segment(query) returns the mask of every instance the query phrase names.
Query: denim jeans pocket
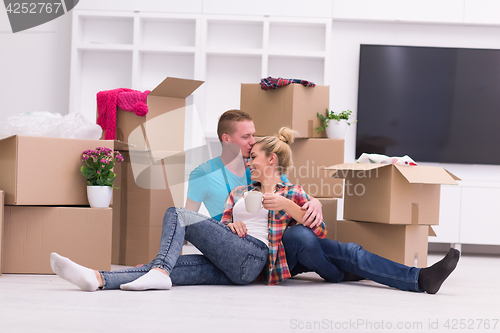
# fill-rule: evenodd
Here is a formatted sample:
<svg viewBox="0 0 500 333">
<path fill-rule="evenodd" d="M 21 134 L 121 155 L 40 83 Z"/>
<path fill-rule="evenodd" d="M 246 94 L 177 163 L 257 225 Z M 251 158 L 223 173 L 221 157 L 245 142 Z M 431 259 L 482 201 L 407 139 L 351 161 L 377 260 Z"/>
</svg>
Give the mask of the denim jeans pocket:
<svg viewBox="0 0 500 333">
<path fill-rule="evenodd" d="M 263 258 L 259 257 L 249 254 L 243 262 L 241 266 L 240 277 L 242 281 L 246 283 L 250 283 L 255 280 L 262 270 L 265 264 L 266 260 Z"/>
</svg>

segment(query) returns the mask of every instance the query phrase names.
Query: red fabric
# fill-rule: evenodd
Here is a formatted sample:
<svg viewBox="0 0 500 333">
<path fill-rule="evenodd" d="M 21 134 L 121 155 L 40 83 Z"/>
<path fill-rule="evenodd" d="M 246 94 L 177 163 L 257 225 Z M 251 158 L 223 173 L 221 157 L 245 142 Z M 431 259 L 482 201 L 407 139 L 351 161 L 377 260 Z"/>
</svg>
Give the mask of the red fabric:
<svg viewBox="0 0 500 333">
<path fill-rule="evenodd" d="M 297 84 L 301 84 L 306 87 L 315 87 L 314 83 L 310 81 L 299 79 L 285 79 L 280 77 L 276 78 L 270 77 L 269 75 L 269 77 L 261 79 L 261 89 L 264 90 L 276 89 L 293 83 Z"/>
<path fill-rule="evenodd" d="M 97 92 L 97 104 L 98 114 L 97 123 L 105 132 L 105 140 L 115 140 L 116 122 L 116 112 L 117 106 L 126 111 L 132 111 L 139 116 L 144 116 L 148 113 L 147 103 L 147 96 L 150 91 L 142 92 L 126 88 L 120 88 L 116 89 Z"/>
</svg>

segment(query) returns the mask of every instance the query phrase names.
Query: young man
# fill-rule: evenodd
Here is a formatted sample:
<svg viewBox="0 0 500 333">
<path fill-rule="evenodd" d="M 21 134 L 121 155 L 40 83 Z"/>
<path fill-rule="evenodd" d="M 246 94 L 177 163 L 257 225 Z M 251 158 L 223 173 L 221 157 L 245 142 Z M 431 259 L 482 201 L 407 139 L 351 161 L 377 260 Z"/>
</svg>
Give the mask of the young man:
<svg viewBox="0 0 500 333">
<path fill-rule="evenodd" d="M 221 156 L 214 158 L 199 166 L 191 172 L 188 185 L 188 195 L 185 208 L 197 212 L 203 202 L 212 218 L 220 220 L 223 212 L 225 201 L 230 191 L 235 187 L 250 184 L 250 174 L 246 164 L 251 149 L 255 141 L 255 127 L 249 114 L 239 110 L 229 110 L 222 114 L 218 123 L 217 133 L 222 145 L 222 151 Z M 307 210 L 303 222 L 306 226 L 313 227 L 319 224 L 323 219 L 321 208 L 321 203 L 317 199 L 310 197 L 311 201 L 302 208 Z M 288 179 L 284 176 L 282 180 L 288 184 Z"/>
</svg>

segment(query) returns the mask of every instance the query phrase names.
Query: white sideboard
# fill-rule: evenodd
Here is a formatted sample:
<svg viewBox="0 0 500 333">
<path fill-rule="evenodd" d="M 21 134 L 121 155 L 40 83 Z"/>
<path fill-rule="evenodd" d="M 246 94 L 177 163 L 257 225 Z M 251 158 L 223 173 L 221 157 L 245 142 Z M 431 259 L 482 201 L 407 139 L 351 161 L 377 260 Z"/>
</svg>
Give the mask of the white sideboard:
<svg viewBox="0 0 500 333">
<path fill-rule="evenodd" d="M 500 245 L 500 182 L 468 182 L 466 181 L 457 186 L 442 186 L 440 213 L 440 225 L 432 227 L 436 231 L 437 237 L 430 237 L 428 241 L 436 243 L 467 244 L 494 245 Z"/>
</svg>

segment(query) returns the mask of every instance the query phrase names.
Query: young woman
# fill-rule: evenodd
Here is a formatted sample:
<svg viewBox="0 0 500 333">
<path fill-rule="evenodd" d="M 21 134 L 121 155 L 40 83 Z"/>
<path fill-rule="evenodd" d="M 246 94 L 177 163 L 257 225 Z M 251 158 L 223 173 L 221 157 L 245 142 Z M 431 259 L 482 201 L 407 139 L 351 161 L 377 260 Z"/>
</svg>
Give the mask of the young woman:
<svg viewBox="0 0 500 333">
<path fill-rule="evenodd" d="M 169 208 L 164 216 L 161 245 L 157 258 L 147 265 L 113 272 L 95 271 L 81 266 L 55 253 L 51 254 L 51 264 L 55 273 L 84 290 L 93 291 L 99 288 L 132 290 L 169 289 L 171 285 L 208 284 L 247 284 L 255 280 L 261 271 L 268 284 L 276 284 L 298 273 L 305 271 L 315 271 L 327 281 L 335 282 L 357 278 L 366 278 L 398 289 L 436 293 L 443 282 L 455 268 L 459 258 L 459 252 L 452 249 L 444 259 L 430 267 L 422 269 L 402 265 L 370 253 L 354 243 L 345 244 L 325 238 L 326 232 L 324 223 L 311 229 L 297 224 L 306 213 L 300 208 L 309 200 L 300 186 L 286 184 L 281 181 L 281 176 L 291 164 L 291 152 L 288 143 L 293 142 L 293 131 L 282 127 L 278 136 L 271 136 L 258 140 L 252 148 L 248 164 L 253 185 L 236 187 L 230 193 L 220 222 L 194 212 L 178 208 Z M 259 191 L 263 193 L 263 208 L 256 213 L 248 213 L 245 208 L 244 197 L 247 191 Z M 204 254 L 179 256 L 184 238 L 196 246 Z M 296 243 L 287 243 L 287 234 L 299 233 L 301 237 L 289 237 Z"/>
<path fill-rule="evenodd" d="M 169 208 L 164 217 L 160 250 L 157 258 L 148 264 L 139 267 L 110 272 L 91 270 L 55 253 L 51 254 L 51 265 L 54 272 L 62 278 L 87 291 L 94 291 L 99 288 L 106 289 L 142 290 L 153 289 L 168 289 L 173 285 L 212 284 L 249 284 L 263 271 L 268 284 L 275 284 L 291 276 L 286 263 L 285 252 L 280 240 L 287 227 L 301 221 L 305 213 L 300 207 L 308 201 L 305 193 L 298 185 L 287 185 L 281 181 L 281 174 L 286 172 L 291 163 L 291 153 L 288 143 L 293 142 L 293 131 L 284 127 L 277 136 L 266 137 L 260 140 L 253 146 L 248 164 L 251 172 L 252 185 L 237 187 L 231 191 L 226 202 L 222 223 L 197 213 L 179 208 Z M 261 191 L 263 195 L 263 207 L 258 213 L 252 214 L 246 212 L 243 196 L 246 191 Z M 201 251 L 203 255 L 179 255 L 185 238 Z M 311 229 L 316 236 L 324 238 L 327 234 L 324 223 Z M 267 269 L 263 270 L 267 262 Z"/>
</svg>

